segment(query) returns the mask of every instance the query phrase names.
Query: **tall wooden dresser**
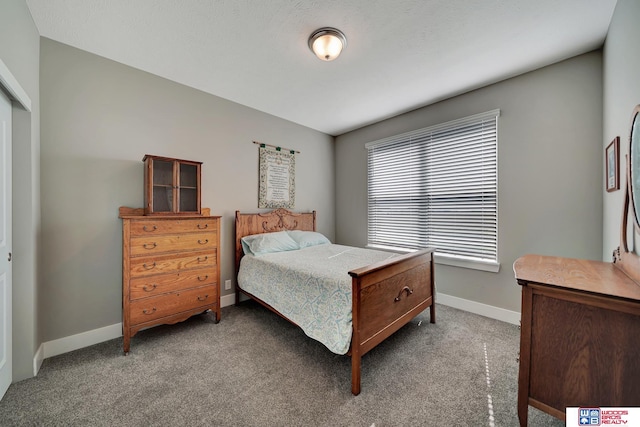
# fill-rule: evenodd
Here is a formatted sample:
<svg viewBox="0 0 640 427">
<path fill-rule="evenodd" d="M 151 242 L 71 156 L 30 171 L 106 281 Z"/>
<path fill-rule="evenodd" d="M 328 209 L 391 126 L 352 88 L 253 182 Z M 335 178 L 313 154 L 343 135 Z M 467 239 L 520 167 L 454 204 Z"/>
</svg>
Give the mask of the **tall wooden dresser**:
<svg viewBox="0 0 640 427">
<path fill-rule="evenodd" d="M 528 404 L 561 419 L 565 419 L 566 407 L 627 407 L 640 406 L 640 286 L 612 263 L 538 255 L 524 255 L 514 263 L 515 276 L 522 289 L 522 309 L 518 398 L 518 413 L 521 427 L 527 425 Z"/>
<path fill-rule="evenodd" d="M 219 250 L 220 236 L 220 216 L 209 216 L 209 209 L 203 207 L 201 215 L 162 215 L 144 216 L 144 209 L 120 207 L 120 217 L 123 222 L 123 317 L 124 353 L 129 353 L 131 337 L 142 329 L 161 324 L 172 324 L 185 320 L 191 316 L 210 310 L 215 313 L 216 322 L 220 321 L 220 254 Z"/>
</svg>

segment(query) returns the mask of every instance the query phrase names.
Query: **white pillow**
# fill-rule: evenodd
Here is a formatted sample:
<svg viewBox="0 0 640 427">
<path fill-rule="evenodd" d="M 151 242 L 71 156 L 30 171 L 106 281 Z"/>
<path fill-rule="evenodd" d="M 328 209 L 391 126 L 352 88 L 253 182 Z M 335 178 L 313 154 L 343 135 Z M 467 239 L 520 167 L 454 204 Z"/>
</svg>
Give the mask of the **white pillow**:
<svg viewBox="0 0 640 427">
<path fill-rule="evenodd" d="M 280 231 L 282 232 L 266 233 L 246 236 L 241 239 L 243 250 L 245 254 L 258 256 L 263 254 L 283 251 L 296 250 L 300 248 L 297 242 L 290 237 L 286 231 Z"/>
<path fill-rule="evenodd" d="M 317 232 L 309 231 L 293 230 L 287 232 L 292 239 L 297 243 L 300 249 L 307 247 L 312 246 L 331 243 L 329 239 L 321 233 Z"/>
</svg>

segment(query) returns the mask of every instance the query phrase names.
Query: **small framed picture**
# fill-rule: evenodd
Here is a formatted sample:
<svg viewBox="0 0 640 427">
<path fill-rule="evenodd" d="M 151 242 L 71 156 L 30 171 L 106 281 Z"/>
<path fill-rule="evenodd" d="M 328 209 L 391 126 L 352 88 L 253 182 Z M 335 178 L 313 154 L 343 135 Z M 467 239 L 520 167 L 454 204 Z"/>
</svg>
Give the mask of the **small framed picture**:
<svg viewBox="0 0 640 427">
<path fill-rule="evenodd" d="M 615 191 L 619 189 L 619 151 L 620 137 L 618 136 L 613 139 L 607 147 L 605 151 L 606 175 L 606 190 L 609 192 Z"/>
</svg>

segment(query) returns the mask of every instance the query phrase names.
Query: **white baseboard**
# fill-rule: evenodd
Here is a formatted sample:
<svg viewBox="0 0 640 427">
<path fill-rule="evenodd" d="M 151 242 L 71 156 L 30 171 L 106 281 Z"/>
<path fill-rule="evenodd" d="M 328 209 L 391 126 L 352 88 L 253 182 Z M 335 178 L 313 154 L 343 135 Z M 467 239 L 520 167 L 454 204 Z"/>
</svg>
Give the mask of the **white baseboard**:
<svg viewBox="0 0 640 427">
<path fill-rule="evenodd" d="M 232 294 L 221 296 L 220 300 L 220 304 L 221 308 L 223 307 L 230 306 L 235 304 L 235 293 L 232 293 Z"/>
<path fill-rule="evenodd" d="M 122 323 L 118 323 L 112 325 L 55 340 L 42 343 L 34 356 L 33 365 L 35 377 L 39 371 L 44 359 L 62 354 L 113 339 L 118 338 L 122 336 Z M 436 297 L 436 302 L 448 306 L 484 316 L 513 324 L 519 324 L 520 318 L 520 313 L 448 295 L 439 292 Z M 235 294 L 221 296 L 221 307 L 231 306 L 235 304 Z"/>
<path fill-rule="evenodd" d="M 473 313 L 516 325 L 520 324 L 521 314 L 517 312 L 465 299 L 440 293 L 437 293 L 436 298 L 437 303 Z"/>
<path fill-rule="evenodd" d="M 88 331 L 78 334 L 43 343 L 41 347 L 43 347 L 43 358 L 48 358 L 86 347 L 106 341 L 117 338 L 122 336 L 122 323 L 118 323 L 112 325 Z"/>
<path fill-rule="evenodd" d="M 33 375 L 36 377 L 42 365 L 44 358 L 44 344 L 41 344 L 38 349 L 35 355 L 34 354 L 33 367 Z"/>
</svg>

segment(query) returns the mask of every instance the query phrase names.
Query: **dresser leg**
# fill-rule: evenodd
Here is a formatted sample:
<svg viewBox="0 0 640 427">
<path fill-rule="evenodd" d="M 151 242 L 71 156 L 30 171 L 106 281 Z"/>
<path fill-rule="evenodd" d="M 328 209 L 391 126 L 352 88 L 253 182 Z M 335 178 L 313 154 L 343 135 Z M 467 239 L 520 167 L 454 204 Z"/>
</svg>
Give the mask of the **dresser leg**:
<svg viewBox="0 0 640 427">
<path fill-rule="evenodd" d="M 528 423 L 528 404 L 525 400 L 524 404 L 522 404 L 519 399 L 518 404 L 518 416 L 520 424 L 521 427 L 527 427 Z"/>
<path fill-rule="evenodd" d="M 128 332 L 124 332 L 123 346 L 124 354 L 127 356 L 130 350 L 130 333 Z"/>
<path fill-rule="evenodd" d="M 214 308 L 208 308 L 203 314 L 207 316 L 208 319 L 211 319 L 212 316 L 215 324 L 219 323 L 219 322 L 221 318 L 221 310 L 219 307 L 218 309 Z"/>
<path fill-rule="evenodd" d="M 527 286 L 522 286 L 522 309 L 520 331 L 520 350 L 518 354 L 518 416 L 520 422 L 520 426 L 526 427 L 528 423 L 529 392 L 531 363 L 532 317 L 533 295 L 531 287 Z"/>
</svg>

